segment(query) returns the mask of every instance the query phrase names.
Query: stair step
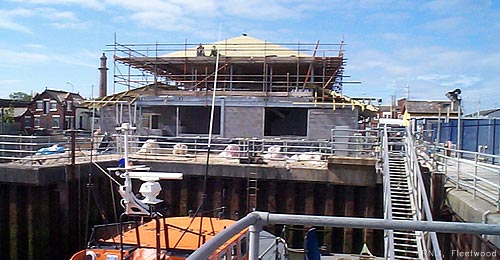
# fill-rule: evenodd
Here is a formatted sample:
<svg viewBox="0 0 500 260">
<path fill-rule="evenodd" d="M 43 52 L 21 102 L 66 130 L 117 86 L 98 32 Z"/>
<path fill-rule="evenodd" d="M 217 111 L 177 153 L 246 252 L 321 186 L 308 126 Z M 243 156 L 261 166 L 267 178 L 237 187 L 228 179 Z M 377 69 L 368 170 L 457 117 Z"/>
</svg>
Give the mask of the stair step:
<svg viewBox="0 0 500 260">
<path fill-rule="evenodd" d="M 409 198 L 409 195 L 411 195 L 411 192 L 391 192 L 391 195 L 396 197 L 405 198 Z"/>
<path fill-rule="evenodd" d="M 417 257 L 401 256 L 396 256 L 395 254 L 394 259 L 409 260 L 419 259 L 417 255 Z"/>
<path fill-rule="evenodd" d="M 416 253 L 415 250 L 411 250 L 399 249 L 395 248 L 394 251 L 394 252 L 398 252 L 408 254 L 413 254 L 418 256 L 418 250 Z"/>
<path fill-rule="evenodd" d="M 394 243 L 395 248 L 396 246 L 399 247 L 405 247 L 406 249 L 411 248 L 419 249 L 418 248 L 417 244 L 416 246 L 416 240 L 415 243 L 411 244 L 403 243 Z"/>
<path fill-rule="evenodd" d="M 411 239 L 416 239 L 417 235 L 418 234 L 414 234 L 416 233 L 412 231 L 408 231 L 394 230 L 393 233 L 394 237 L 400 238 Z"/>
<path fill-rule="evenodd" d="M 393 209 L 396 208 L 402 208 L 406 209 L 410 208 L 411 210 L 411 204 L 409 203 L 405 204 L 399 203 L 395 203 L 391 201 L 391 203 L 393 207 Z"/>
<path fill-rule="evenodd" d="M 414 215 L 413 211 L 412 213 L 404 212 L 394 212 L 393 210 L 392 214 L 393 213 L 392 217 L 393 219 L 404 220 L 413 220 Z"/>
<path fill-rule="evenodd" d="M 416 243 L 416 238 L 407 238 L 394 236 L 394 240 L 403 241 L 412 242 Z"/>
<path fill-rule="evenodd" d="M 391 198 L 391 203 L 394 204 L 398 204 L 403 205 L 404 202 L 405 204 L 406 205 L 411 205 L 411 201 L 408 199 L 404 199 L 406 200 L 401 199 Z"/>
</svg>

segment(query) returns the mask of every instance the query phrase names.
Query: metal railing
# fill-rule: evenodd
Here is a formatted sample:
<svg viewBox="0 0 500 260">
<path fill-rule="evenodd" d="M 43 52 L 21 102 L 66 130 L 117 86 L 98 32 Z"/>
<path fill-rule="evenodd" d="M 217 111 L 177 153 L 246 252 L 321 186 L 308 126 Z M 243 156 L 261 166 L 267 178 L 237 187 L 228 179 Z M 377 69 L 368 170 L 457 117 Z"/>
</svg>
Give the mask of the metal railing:
<svg viewBox="0 0 500 260">
<path fill-rule="evenodd" d="M 379 144 L 377 131 L 349 130 L 343 130 L 339 132 L 332 131 L 331 140 L 310 140 L 299 138 L 219 138 L 213 138 L 211 145 L 211 152 L 225 158 L 238 159 L 261 158 L 271 161 L 308 161 L 325 162 L 328 156 L 342 156 L 372 158 L 376 156 L 375 149 Z M 0 162 L 17 162 L 29 165 L 36 165 L 46 159 L 58 159 L 58 163 L 68 164 L 71 160 L 71 136 L 52 137 L 48 136 L 12 136 L 0 135 Z M 202 136 L 184 136 L 176 137 L 131 135 L 129 139 L 132 157 L 149 160 L 164 159 L 168 155 L 191 157 L 202 154 L 206 154 L 208 150 L 208 137 Z M 75 137 L 75 156 L 77 160 L 89 160 L 92 146 L 94 150 L 92 154 L 96 160 L 102 153 L 122 155 L 123 139 L 119 136 L 109 136 L 105 141 L 103 135 L 91 137 Z M 39 153 L 41 148 L 47 148 L 54 145 L 64 148 L 64 152 L 56 153 Z"/>
<path fill-rule="evenodd" d="M 218 154 L 222 157 L 236 159 L 246 159 L 256 157 L 277 161 L 325 161 L 327 156 L 341 156 L 374 158 L 376 156 L 375 149 L 379 144 L 377 131 L 352 130 L 344 131 L 344 135 L 337 135 L 332 129 L 332 136 L 331 140 L 310 140 L 299 138 L 292 139 L 290 138 L 226 138 L 216 137 L 212 139 L 210 152 Z M 208 150 L 208 138 L 204 136 L 181 136 L 177 137 L 155 136 L 131 136 L 129 141 L 131 148 L 131 153 L 140 155 L 149 159 L 162 159 L 167 155 L 193 156 L 201 154 L 206 154 Z M 120 154 L 121 139 L 117 137 L 118 143 L 117 142 L 118 151 Z M 356 136 L 361 133 L 367 136 Z M 348 138 L 344 141 L 338 141 L 343 138 Z M 226 149 L 231 146 L 236 149 Z M 184 145 L 181 149 L 178 145 Z M 225 155 L 220 153 L 227 152 Z"/>
<path fill-rule="evenodd" d="M 210 151 L 216 154 L 220 154 L 226 151 L 228 156 L 221 155 L 221 157 L 240 159 L 263 156 L 267 154 L 274 154 L 273 160 L 282 160 L 293 159 L 293 156 L 299 154 L 307 154 L 318 155 L 323 161 L 326 156 L 334 154 L 335 150 L 331 142 L 324 140 L 318 140 L 314 141 L 301 139 L 281 139 L 283 138 L 267 139 L 239 138 L 213 138 Z M 208 139 L 205 137 L 175 137 L 153 136 L 143 137 L 145 136 L 131 136 L 132 140 L 130 141 L 132 153 L 143 154 L 151 158 L 174 154 L 181 155 L 195 155 L 208 153 Z M 185 145 L 183 148 L 175 147 L 180 144 Z M 228 149 L 229 145 L 234 148 Z M 148 142 L 151 144 L 148 148 Z M 274 150 L 269 148 L 275 148 Z"/>
<path fill-rule="evenodd" d="M 413 137 L 409 128 L 406 129 L 405 147 L 406 153 L 405 153 L 407 168 L 410 175 L 410 181 L 412 189 L 412 193 L 414 204 L 416 208 L 416 217 L 417 221 L 422 221 L 426 220 L 432 223 L 433 219 L 431 209 L 427 195 L 426 190 L 420 168 L 419 162 L 414 144 Z M 438 259 L 442 259 L 441 253 L 436 233 L 434 232 L 427 232 L 421 231 L 421 236 L 420 236 L 423 253 L 427 260 L 431 255 Z"/>
<path fill-rule="evenodd" d="M 493 155 L 489 154 L 455 149 L 446 147 L 440 145 L 434 147 L 434 151 L 430 153 L 433 159 L 433 165 L 437 171 L 444 173 L 449 181 L 455 184 L 457 189 L 462 189 L 471 192 L 474 199 L 480 197 L 493 205 L 500 211 L 500 166 L 492 163 L 499 160 L 499 155 Z"/>
<path fill-rule="evenodd" d="M 39 165 L 43 164 L 43 161 L 50 160 L 65 164 L 70 163 L 72 155 L 71 154 L 71 145 L 72 147 L 71 137 L 67 136 L 30 136 L 8 135 L 0 135 L 0 162 L 16 162 L 30 166 Z M 87 158 L 90 151 L 91 143 L 90 137 L 79 137 L 81 136 L 75 138 L 75 158 Z"/>
<path fill-rule="evenodd" d="M 331 137 L 332 145 L 335 147 L 336 155 L 340 156 L 357 157 L 376 157 L 376 148 L 380 146 L 380 137 L 379 139 L 380 131 L 378 130 L 369 130 L 347 129 L 341 129 L 337 128 L 335 129 L 331 129 Z"/>
<path fill-rule="evenodd" d="M 500 235 L 500 225 L 489 224 L 467 223 L 427 221 L 395 220 L 389 220 L 370 218 L 336 217 L 307 215 L 276 214 L 265 212 L 259 212 L 255 211 L 250 213 L 227 228 L 203 245 L 186 259 L 188 260 L 207 259 L 215 250 L 221 246 L 228 240 L 243 230 L 249 227 L 249 260 L 258 260 L 259 240 L 260 233 L 265 225 L 277 224 L 296 225 L 321 226 L 351 228 L 384 229 L 390 230 L 429 231 L 429 233 L 439 232 L 446 233 L 466 233 L 477 234 Z"/>
<path fill-rule="evenodd" d="M 383 187 L 384 201 L 383 199 L 384 207 L 384 219 L 390 221 L 392 220 L 392 213 L 391 190 L 390 185 L 389 162 L 388 136 L 388 132 L 386 127 L 384 127 L 382 138 L 382 150 L 381 157 L 383 161 Z M 394 234 L 393 230 L 384 230 L 384 259 L 394 259 Z"/>
</svg>

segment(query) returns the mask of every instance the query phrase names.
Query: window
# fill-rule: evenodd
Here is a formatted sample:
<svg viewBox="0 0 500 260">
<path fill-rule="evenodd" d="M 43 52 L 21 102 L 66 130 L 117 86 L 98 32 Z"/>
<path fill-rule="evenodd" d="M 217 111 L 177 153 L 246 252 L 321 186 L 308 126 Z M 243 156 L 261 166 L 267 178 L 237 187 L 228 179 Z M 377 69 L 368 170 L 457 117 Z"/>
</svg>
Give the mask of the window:
<svg viewBox="0 0 500 260">
<path fill-rule="evenodd" d="M 72 116 L 67 116 L 65 120 L 65 128 L 63 129 L 73 129 L 74 125 L 74 117 Z"/>
<path fill-rule="evenodd" d="M 220 253 L 218 257 L 219 260 L 227 260 L 227 253 L 224 251 Z"/>
<path fill-rule="evenodd" d="M 67 111 L 72 111 L 73 109 L 73 102 L 70 100 L 68 100 L 67 103 Z"/>
<path fill-rule="evenodd" d="M 50 105 L 49 101 L 44 101 L 44 106 L 45 108 L 44 113 L 47 114 L 50 112 Z"/>
<path fill-rule="evenodd" d="M 58 115 L 54 115 L 52 118 L 52 128 L 60 128 L 60 116 Z"/>
<path fill-rule="evenodd" d="M 55 100 L 51 100 L 50 103 L 50 111 L 57 111 L 57 102 Z"/>
<path fill-rule="evenodd" d="M 155 114 L 153 114 L 152 116 L 151 114 L 150 125 L 150 129 L 159 129 L 159 115 Z"/>
<path fill-rule="evenodd" d="M 39 100 L 37 102 L 36 110 L 39 111 L 43 111 L 43 101 Z"/>
<path fill-rule="evenodd" d="M 29 128 L 33 127 L 31 125 L 31 116 L 25 116 L 24 120 L 24 124 L 25 128 Z"/>
<path fill-rule="evenodd" d="M 247 254 L 248 249 L 247 246 L 248 248 L 247 239 L 245 235 L 244 237 L 242 237 L 239 243 L 240 247 L 240 256 L 243 257 Z"/>
<path fill-rule="evenodd" d="M 151 129 L 159 129 L 160 127 L 159 123 L 160 115 L 158 114 L 145 113 L 143 114 L 142 123 L 142 127 L 145 127 Z"/>
<path fill-rule="evenodd" d="M 37 115 L 39 116 L 35 115 L 34 120 L 34 127 L 36 128 L 40 128 L 41 126 L 41 119 L 39 115 Z"/>
<path fill-rule="evenodd" d="M 265 109 L 264 136 L 281 136 L 285 135 L 294 136 L 307 136 L 308 113 L 307 109 L 299 108 L 281 108 L 269 107 Z M 312 113 L 316 111 L 318 110 L 313 110 Z"/>
<path fill-rule="evenodd" d="M 235 244 L 231 246 L 231 260 L 235 260 L 238 259 L 237 251 L 237 247 Z"/>
</svg>

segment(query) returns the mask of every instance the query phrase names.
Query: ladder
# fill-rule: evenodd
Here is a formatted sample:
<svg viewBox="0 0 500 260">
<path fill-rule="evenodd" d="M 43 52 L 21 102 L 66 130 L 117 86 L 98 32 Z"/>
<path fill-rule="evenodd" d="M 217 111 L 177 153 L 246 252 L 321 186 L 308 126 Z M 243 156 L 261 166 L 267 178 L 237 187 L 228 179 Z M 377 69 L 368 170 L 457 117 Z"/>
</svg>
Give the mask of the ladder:
<svg viewBox="0 0 500 260">
<path fill-rule="evenodd" d="M 390 190 L 391 194 L 390 199 L 392 206 L 392 220 L 416 220 L 416 209 L 411 185 L 405 159 L 405 154 L 403 142 L 403 137 L 389 137 L 390 145 L 389 144 L 390 150 L 388 154 Z M 393 237 L 394 252 L 393 253 L 394 259 L 421 259 L 421 253 L 422 251 L 420 234 L 414 231 L 408 231 L 394 230 Z"/>
<path fill-rule="evenodd" d="M 257 173 L 251 172 L 248 177 L 247 182 L 247 212 L 251 212 L 256 210 L 257 202 L 257 196 L 258 186 Z"/>
</svg>

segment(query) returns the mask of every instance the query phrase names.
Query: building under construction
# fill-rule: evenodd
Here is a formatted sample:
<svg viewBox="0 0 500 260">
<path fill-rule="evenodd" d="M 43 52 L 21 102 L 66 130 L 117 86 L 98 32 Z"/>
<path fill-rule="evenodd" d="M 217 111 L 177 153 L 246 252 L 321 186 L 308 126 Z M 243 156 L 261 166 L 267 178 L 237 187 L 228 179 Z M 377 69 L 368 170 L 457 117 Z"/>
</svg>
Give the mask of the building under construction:
<svg viewBox="0 0 500 260">
<path fill-rule="evenodd" d="M 332 128 L 340 126 L 356 129 L 358 124 L 374 114 L 376 107 L 342 95 L 343 74 L 345 62 L 343 44 L 297 43 L 272 43 L 244 35 L 209 44 L 195 43 L 169 44 L 113 44 L 114 76 L 113 95 L 106 96 L 106 85 L 101 83 L 101 105 L 106 105 L 101 116 L 115 120 L 101 120 L 101 129 L 111 130 L 120 122 L 132 121 L 139 127 L 139 134 L 173 136 L 208 134 L 210 108 L 214 86 L 216 90 L 214 124 L 213 133 L 223 137 L 262 137 L 285 136 L 312 139 L 328 139 Z M 105 61 L 101 65 L 101 81 L 105 72 Z M 124 87 L 126 91 L 116 93 L 116 89 Z"/>
</svg>

